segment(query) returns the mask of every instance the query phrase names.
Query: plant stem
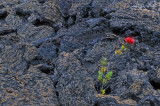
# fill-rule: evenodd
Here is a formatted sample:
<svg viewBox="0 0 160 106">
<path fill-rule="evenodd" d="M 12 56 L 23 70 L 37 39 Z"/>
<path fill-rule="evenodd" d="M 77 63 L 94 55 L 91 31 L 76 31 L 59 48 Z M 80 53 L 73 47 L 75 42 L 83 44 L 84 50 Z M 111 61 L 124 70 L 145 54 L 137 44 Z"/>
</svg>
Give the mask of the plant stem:
<svg viewBox="0 0 160 106">
<path fill-rule="evenodd" d="M 104 70 L 104 68 L 103 68 L 103 72 L 105 71 L 105 73 L 108 73 L 111 61 L 111 63 L 112 59 L 114 57 L 115 54 L 113 53 L 113 55 L 111 56 L 111 58 L 107 66 L 107 70 L 106 71 Z M 106 74 L 103 74 L 103 76 L 102 76 L 102 89 L 101 90 L 103 90 L 104 89 L 104 82 L 103 82 L 103 79 L 106 79 L 104 78 L 104 75 L 106 75 Z M 103 67 L 103 66 L 102 66 Z"/>
</svg>

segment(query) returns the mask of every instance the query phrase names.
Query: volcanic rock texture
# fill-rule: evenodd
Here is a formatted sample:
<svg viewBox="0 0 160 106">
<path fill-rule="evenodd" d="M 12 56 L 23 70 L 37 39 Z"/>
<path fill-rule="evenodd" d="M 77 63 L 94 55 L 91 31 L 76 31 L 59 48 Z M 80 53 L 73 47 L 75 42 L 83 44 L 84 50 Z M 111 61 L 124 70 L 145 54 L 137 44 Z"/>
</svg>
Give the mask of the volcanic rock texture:
<svg viewBox="0 0 160 106">
<path fill-rule="evenodd" d="M 0 0 L 0 106 L 9 106 L 13 105 L 26 106 L 32 105 L 33 106 L 117 106 L 160 106 L 160 0 Z M 109 80 L 105 95 L 100 95 L 100 84 L 98 80 L 98 71 L 100 67 L 100 63 L 102 56 L 107 58 L 111 62 L 109 70 L 113 70 L 113 77 Z M 131 36 L 135 38 L 135 43 L 131 49 L 121 55 L 111 57 L 116 48 L 120 48 L 126 36 Z"/>
</svg>

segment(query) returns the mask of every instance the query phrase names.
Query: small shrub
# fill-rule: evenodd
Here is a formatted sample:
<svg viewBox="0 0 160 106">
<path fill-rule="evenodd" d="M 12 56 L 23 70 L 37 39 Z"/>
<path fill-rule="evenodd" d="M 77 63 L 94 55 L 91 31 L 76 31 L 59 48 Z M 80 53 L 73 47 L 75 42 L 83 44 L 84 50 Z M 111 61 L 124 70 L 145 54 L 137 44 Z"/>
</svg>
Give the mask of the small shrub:
<svg viewBox="0 0 160 106">
<path fill-rule="evenodd" d="M 107 58 L 103 57 L 102 56 L 101 64 L 101 68 L 98 72 L 98 79 L 101 83 L 102 85 L 100 91 L 100 93 L 104 95 L 106 91 L 105 90 L 107 87 L 107 83 L 111 78 L 113 74 L 113 72 L 111 71 L 109 71 L 110 61 L 108 64 Z M 114 57 L 114 55 L 120 55 L 124 52 L 126 52 L 129 47 L 130 44 L 134 44 L 135 42 L 134 38 L 132 37 L 126 37 L 125 39 L 125 43 L 121 46 L 120 50 L 116 49 L 116 50 L 112 57 Z M 112 61 L 112 58 L 111 59 Z"/>
</svg>

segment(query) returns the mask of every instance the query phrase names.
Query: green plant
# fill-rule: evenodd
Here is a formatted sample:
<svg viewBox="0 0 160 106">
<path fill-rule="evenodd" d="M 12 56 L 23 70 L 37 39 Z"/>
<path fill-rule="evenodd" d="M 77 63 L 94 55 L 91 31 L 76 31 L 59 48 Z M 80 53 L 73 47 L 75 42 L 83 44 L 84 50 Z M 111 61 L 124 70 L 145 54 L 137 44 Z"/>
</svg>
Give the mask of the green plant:
<svg viewBox="0 0 160 106">
<path fill-rule="evenodd" d="M 102 93 L 100 94 L 105 94 L 105 90 L 107 83 L 111 78 L 111 77 L 113 74 L 113 72 L 112 71 L 108 71 L 107 73 L 106 69 L 107 70 L 108 63 L 106 58 L 104 57 L 102 57 L 101 66 L 101 70 L 98 71 L 98 80 L 102 83 L 102 87 L 100 91 Z"/>
<path fill-rule="evenodd" d="M 104 95 L 106 91 L 105 90 L 107 86 L 107 83 L 111 78 L 113 74 L 113 72 L 108 70 L 110 65 L 110 62 L 107 61 L 107 58 L 103 57 L 102 56 L 101 64 L 101 68 L 98 72 L 98 80 L 101 82 L 102 86 L 100 90 L 100 93 Z M 121 46 L 120 50 L 116 49 L 115 53 L 113 54 L 110 60 L 111 62 L 112 58 L 113 57 L 115 56 L 113 55 L 121 55 L 123 52 L 127 51 L 128 48 L 130 44 L 134 44 L 135 41 L 133 37 L 126 37 L 125 40 L 126 42 Z"/>
</svg>

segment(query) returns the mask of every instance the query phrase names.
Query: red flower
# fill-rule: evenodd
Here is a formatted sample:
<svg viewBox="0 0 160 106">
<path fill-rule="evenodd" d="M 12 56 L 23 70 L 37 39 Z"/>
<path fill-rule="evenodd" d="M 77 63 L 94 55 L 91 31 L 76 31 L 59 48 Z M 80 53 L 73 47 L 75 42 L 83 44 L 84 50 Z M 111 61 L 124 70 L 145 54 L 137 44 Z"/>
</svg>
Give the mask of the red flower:
<svg viewBox="0 0 160 106">
<path fill-rule="evenodd" d="M 126 36 L 125 41 L 131 44 L 134 44 L 135 40 L 133 37 L 127 37 Z"/>
</svg>

